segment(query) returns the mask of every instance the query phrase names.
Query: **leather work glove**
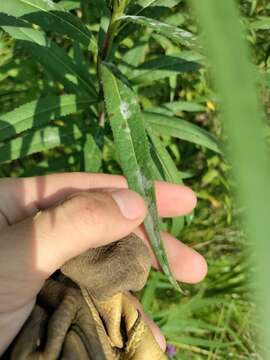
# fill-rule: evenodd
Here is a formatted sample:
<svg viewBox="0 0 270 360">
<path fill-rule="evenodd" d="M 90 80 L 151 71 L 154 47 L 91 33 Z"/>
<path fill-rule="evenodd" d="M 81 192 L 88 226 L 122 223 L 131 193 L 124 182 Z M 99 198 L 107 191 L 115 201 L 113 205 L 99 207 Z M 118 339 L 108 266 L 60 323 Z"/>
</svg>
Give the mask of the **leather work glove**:
<svg viewBox="0 0 270 360">
<path fill-rule="evenodd" d="M 69 261 L 45 283 L 38 297 L 36 306 L 16 339 L 11 352 L 11 360 L 55 360 L 60 359 L 71 360 L 160 360 L 167 359 L 148 327 L 129 298 L 128 291 L 138 291 L 144 286 L 150 270 L 150 258 L 146 247 L 140 238 L 132 234 L 126 238 L 102 247 L 89 250 L 83 254 Z"/>
</svg>

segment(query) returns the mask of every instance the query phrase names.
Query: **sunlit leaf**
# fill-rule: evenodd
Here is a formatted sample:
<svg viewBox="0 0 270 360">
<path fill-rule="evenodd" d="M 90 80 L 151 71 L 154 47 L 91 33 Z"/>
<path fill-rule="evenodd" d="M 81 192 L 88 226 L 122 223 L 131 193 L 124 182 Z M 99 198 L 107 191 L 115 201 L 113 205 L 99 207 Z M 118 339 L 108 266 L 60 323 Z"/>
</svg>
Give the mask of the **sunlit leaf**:
<svg viewBox="0 0 270 360">
<path fill-rule="evenodd" d="M 190 32 L 174 26 L 158 21 L 154 19 L 141 16 L 130 15 L 126 15 L 119 18 L 123 21 L 127 21 L 135 23 L 150 28 L 155 32 L 163 35 L 167 37 L 173 41 L 177 44 L 186 46 L 190 47 L 196 45 L 196 37 Z"/>
<path fill-rule="evenodd" d="M 6 14 L 0 13 L 0 26 L 13 37 L 18 40 L 22 41 L 23 45 L 31 50 L 33 54 L 42 64 L 46 68 L 66 86 L 69 91 L 73 92 L 79 92 L 79 89 L 84 92 L 95 95 L 96 91 L 94 87 L 89 80 L 80 72 L 79 68 L 67 54 L 64 50 L 53 42 L 41 31 L 31 28 L 28 22 L 20 20 L 20 26 L 18 26 L 18 19 L 11 16 L 7 16 Z"/>
<path fill-rule="evenodd" d="M 0 12 L 13 16 L 17 18 L 24 19 L 31 23 L 39 25 L 44 29 L 48 31 L 55 31 L 71 38 L 77 41 L 81 42 L 87 46 L 91 46 L 93 50 L 97 47 L 94 38 L 88 29 L 79 18 L 68 12 L 64 8 L 50 0 L 14 0 L 10 1 L 0 1 Z"/>
<path fill-rule="evenodd" d="M 31 133 L 28 133 L 20 137 L 10 141 L 4 145 L 0 146 L 0 163 L 13 160 L 27 156 L 31 155 L 31 154 L 43 151 L 62 145 L 66 145 L 75 141 L 82 137 L 81 129 L 80 131 L 76 125 L 72 125 L 67 127 L 59 127 L 49 126 Z"/>
<path fill-rule="evenodd" d="M 78 98 L 73 95 L 65 95 L 61 96 L 52 96 L 36 100 L 23 105 L 8 113 L 0 115 L 0 141 L 5 140 L 26 130 L 36 127 L 47 125 L 51 120 L 64 117 L 65 116 L 72 113 L 76 113 L 80 110 L 85 108 L 94 102 L 87 98 Z"/>
<path fill-rule="evenodd" d="M 194 124 L 189 122 L 182 119 L 155 113 L 145 112 L 144 111 L 143 115 L 145 119 L 147 127 L 153 128 L 157 133 L 174 137 L 194 143 L 208 148 L 216 152 L 221 153 L 222 151 L 222 147 L 219 141 L 211 134 L 204 129 L 199 127 Z"/>
</svg>

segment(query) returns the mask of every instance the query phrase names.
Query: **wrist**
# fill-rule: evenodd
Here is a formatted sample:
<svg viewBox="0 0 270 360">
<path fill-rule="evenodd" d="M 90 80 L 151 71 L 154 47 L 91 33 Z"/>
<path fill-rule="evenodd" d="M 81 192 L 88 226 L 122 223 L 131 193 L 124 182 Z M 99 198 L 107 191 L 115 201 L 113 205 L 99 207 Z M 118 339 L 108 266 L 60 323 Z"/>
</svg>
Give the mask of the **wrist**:
<svg viewBox="0 0 270 360">
<path fill-rule="evenodd" d="M 7 312 L 1 313 L 0 311 L 0 327 L 1 331 L 0 346 L 0 357 L 2 356 L 14 339 L 19 332 L 22 327 L 29 316 L 33 308 L 35 303 L 35 298 L 32 301 L 22 307 L 15 310 L 11 312 Z"/>
</svg>

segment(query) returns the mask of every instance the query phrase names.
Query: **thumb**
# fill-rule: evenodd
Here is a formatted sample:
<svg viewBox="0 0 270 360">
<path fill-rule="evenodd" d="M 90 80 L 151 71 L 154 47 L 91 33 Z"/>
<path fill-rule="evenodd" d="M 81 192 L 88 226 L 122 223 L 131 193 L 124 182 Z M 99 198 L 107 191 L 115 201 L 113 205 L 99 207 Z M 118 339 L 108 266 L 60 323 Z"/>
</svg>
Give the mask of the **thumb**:
<svg viewBox="0 0 270 360">
<path fill-rule="evenodd" d="M 136 193 L 127 189 L 114 191 L 91 191 L 74 194 L 61 203 L 40 213 L 33 218 L 29 218 L 8 228 L 1 232 L 0 248 L 0 326 L 6 329 L 0 341 L 0 355 L 16 335 L 31 311 L 36 296 L 43 284 L 44 280 L 65 262 L 92 247 L 97 247 L 119 239 L 129 234 L 142 222 L 146 214 L 146 209 L 143 199 Z"/>
<path fill-rule="evenodd" d="M 125 189 L 113 191 L 93 191 L 76 193 L 55 206 L 39 213 L 33 218 L 28 219 L 8 228 L 1 240 L 0 262 L 3 266 L 1 277 L 12 278 L 13 282 L 24 283 L 36 279 L 45 279 L 68 260 L 93 247 L 101 246 L 117 240 L 131 233 L 143 220 L 147 211 L 143 199 L 133 191 Z"/>
<path fill-rule="evenodd" d="M 64 202 L 42 213 L 33 219 L 35 231 L 35 236 L 41 249 L 37 253 L 36 262 L 37 268 L 43 271 L 51 273 L 61 266 L 66 261 L 93 247 L 98 247 L 117 240 L 127 235 L 135 229 L 143 220 L 146 214 L 146 209 L 143 199 L 136 193 L 130 190 L 124 189 L 110 192 L 100 191 L 81 192 L 68 197 Z"/>
</svg>

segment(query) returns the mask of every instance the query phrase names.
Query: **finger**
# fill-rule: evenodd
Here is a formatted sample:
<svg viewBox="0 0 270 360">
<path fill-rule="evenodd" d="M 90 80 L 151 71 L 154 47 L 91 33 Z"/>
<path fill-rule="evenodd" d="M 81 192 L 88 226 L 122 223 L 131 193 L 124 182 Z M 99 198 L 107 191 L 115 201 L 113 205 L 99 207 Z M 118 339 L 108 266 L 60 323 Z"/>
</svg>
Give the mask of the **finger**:
<svg viewBox="0 0 270 360">
<path fill-rule="evenodd" d="M 157 342 L 163 351 L 165 352 L 166 348 L 166 341 L 164 336 L 154 321 L 148 317 L 144 311 L 142 306 L 136 297 L 132 296 L 130 293 L 126 293 L 130 300 L 136 308 L 140 314 L 142 318 L 147 325 L 149 327 Z"/>
<path fill-rule="evenodd" d="M 34 215 L 39 209 L 43 209 L 52 206 L 74 192 L 92 189 L 108 188 L 126 188 L 127 184 L 126 180 L 123 176 L 104 174 L 74 173 L 64 173 L 45 176 L 19 179 L 4 179 L 0 180 L 0 193 L 1 205 L 0 209 L 6 216 L 10 224 L 20 221 L 26 217 Z M 156 182 L 157 204 L 160 216 L 167 217 L 180 216 L 188 213 L 192 211 L 196 204 L 196 196 L 192 190 L 182 185 L 171 184 L 166 182 Z"/>
<path fill-rule="evenodd" d="M 31 284 L 33 277 L 46 278 L 68 260 L 78 255 L 92 247 L 98 247 L 119 239 L 129 234 L 142 222 L 147 211 L 143 199 L 136 193 L 130 190 L 124 189 L 110 194 L 103 192 L 86 192 L 73 195 L 60 204 L 41 213 L 34 217 L 10 227 L 1 238 L 0 247 L 0 263 L 5 265 L 0 275 L 1 281 L 5 279 L 7 287 L 20 284 L 23 288 L 22 283 L 27 284 L 27 289 Z"/>
<path fill-rule="evenodd" d="M 162 236 L 164 242 L 164 246 L 167 252 L 168 260 L 175 278 L 179 281 L 187 283 L 194 284 L 199 282 L 203 280 L 207 273 L 208 268 L 206 261 L 203 256 L 168 233 L 164 232 Z M 147 245 L 149 249 L 150 255 L 152 259 L 152 264 L 156 269 L 160 268 L 158 264 L 157 260 L 155 256 L 144 231 L 142 227 L 139 228 L 134 232 L 143 239 Z"/>
</svg>

